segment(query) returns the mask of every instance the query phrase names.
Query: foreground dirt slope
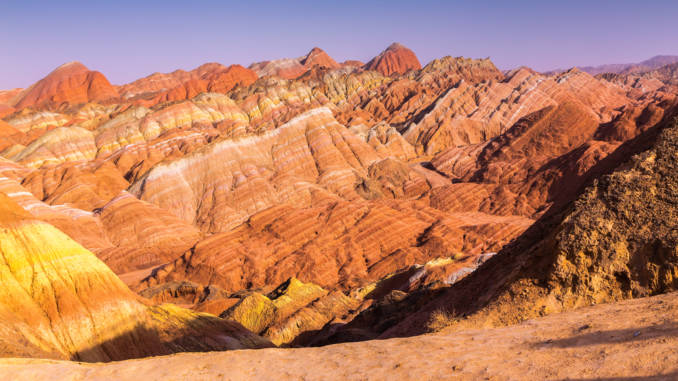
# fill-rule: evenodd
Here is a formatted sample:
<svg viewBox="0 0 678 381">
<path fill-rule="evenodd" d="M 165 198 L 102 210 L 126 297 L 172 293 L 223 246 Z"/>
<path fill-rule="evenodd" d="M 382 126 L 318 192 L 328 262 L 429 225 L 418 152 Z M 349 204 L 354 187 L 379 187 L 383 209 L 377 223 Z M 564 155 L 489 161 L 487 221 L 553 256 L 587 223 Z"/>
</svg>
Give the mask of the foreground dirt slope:
<svg viewBox="0 0 678 381">
<path fill-rule="evenodd" d="M 62 361 L 17 359 L 0 359 L 0 375 L 13 380 L 102 380 L 106 379 L 129 380 L 242 380 L 246 379 L 307 380 L 388 380 L 401 379 L 436 380 L 445 379 L 538 380 L 591 379 L 614 380 L 670 380 L 678 377 L 678 350 L 678 323 L 674 312 L 678 305 L 678 292 L 654 297 L 636 299 L 613 304 L 599 305 L 525 322 L 516 326 L 482 330 L 468 330 L 415 337 L 333 345 L 319 348 L 247 350 L 196 354 L 183 354 L 103 364 L 86 364 Z"/>
</svg>

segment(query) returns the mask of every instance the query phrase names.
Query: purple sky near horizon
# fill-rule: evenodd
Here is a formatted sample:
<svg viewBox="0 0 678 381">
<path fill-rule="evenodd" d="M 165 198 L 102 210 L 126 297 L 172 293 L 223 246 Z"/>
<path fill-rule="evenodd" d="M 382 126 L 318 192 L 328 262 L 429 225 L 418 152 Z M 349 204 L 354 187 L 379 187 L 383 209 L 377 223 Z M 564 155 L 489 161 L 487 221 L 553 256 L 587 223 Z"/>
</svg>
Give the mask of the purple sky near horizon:
<svg viewBox="0 0 678 381">
<path fill-rule="evenodd" d="M 555 1 L 358 1 L 325 2 L 319 1 L 196 1 L 120 0 L 106 4 L 90 1 L 49 1 L 3 0 L 0 4 L 0 89 L 29 86 L 63 63 L 75 60 L 82 62 L 91 69 L 101 71 L 114 84 L 126 83 L 152 73 L 194 68 L 205 62 L 248 65 L 256 61 L 305 55 L 314 45 L 320 47 L 338 61 L 353 59 L 368 61 L 395 40 L 411 48 L 424 64 L 435 58 L 447 55 L 479 58 L 490 57 L 501 70 L 524 65 L 540 71 L 577 66 L 638 62 L 658 54 L 678 54 L 678 1 L 661 0 L 640 2 L 623 0 Z"/>
</svg>

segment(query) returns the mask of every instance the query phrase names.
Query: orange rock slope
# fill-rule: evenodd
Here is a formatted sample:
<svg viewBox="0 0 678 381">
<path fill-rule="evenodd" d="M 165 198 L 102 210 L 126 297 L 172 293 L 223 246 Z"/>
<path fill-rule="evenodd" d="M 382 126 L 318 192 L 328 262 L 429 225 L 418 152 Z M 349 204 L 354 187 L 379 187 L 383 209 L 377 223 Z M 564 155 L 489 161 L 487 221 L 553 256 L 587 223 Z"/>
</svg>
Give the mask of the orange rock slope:
<svg viewBox="0 0 678 381">
<path fill-rule="evenodd" d="M 393 43 L 385 50 L 366 64 L 364 67 L 368 70 L 376 70 L 384 75 L 403 74 L 410 70 L 417 70 L 421 68 L 421 64 L 415 54 L 409 49 L 398 43 Z"/>
<path fill-rule="evenodd" d="M 570 204 L 586 185 L 624 162 L 626 148 L 661 127 L 676 114 L 675 67 L 668 66 L 642 74 L 592 76 L 575 68 L 550 77 L 522 67 L 502 74 L 490 60 L 448 56 L 431 61 L 422 68 L 413 51 L 395 43 L 368 63 L 338 63 L 317 47 L 303 57 L 254 63 L 248 68 L 210 63 L 189 71 L 153 75 L 113 88 L 101 75 L 78 64 L 64 65 L 28 89 L 0 92 L 0 102 L 11 107 L 0 123 L 0 191 L 39 222 L 62 232 L 85 251 L 94 254 L 136 292 L 151 299 L 138 312 L 147 317 L 148 303 L 172 302 L 229 318 L 281 345 L 307 345 L 374 338 L 392 332 L 407 334 L 412 326 L 389 330 L 423 308 L 498 252 L 502 253 L 537 221 Z M 72 356 L 79 348 L 48 340 L 41 350 Z"/>
<path fill-rule="evenodd" d="M 84 65 L 78 62 L 70 62 L 59 67 L 44 78 L 30 87 L 25 89 L 14 97 L 11 106 L 18 109 L 31 106 L 36 107 L 48 105 L 59 105 L 63 103 L 77 104 L 92 101 L 103 101 L 118 97 L 118 92 L 101 73 L 87 69 Z"/>
<path fill-rule="evenodd" d="M 678 343 L 678 329 L 673 321 L 673 312 L 678 306 L 678 294 L 664 295 L 612 304 L 600 305 L 529 321 L 516 326 L 488 329 L 473 329 L 412 337 L 341 344 L 314 348 L 275 348 L 258 350 L 184 354 L 102 364 L 88 364 L 60 361 L 32 359 L 0 359 L 0 372 L 15 380 L 68 380 L 113 379 L 119 380 L 160 379 L 186 380 L 226 378 L 232 380 L 269 379 L 286 380 L 311 379 L 333 380 L 456 379 L 462 380 L 495 379 L 501 380 L 588 379 L 622 380 L 626 379 L 671 380 L 676 378 L 675 363 L 678 359 L 675 347 Z"/>
<path fill-rule="evenodd" d="M 0 249 L 3 259 L 0 266 L 3 287 L 0 296 L 0 314 L 2 318 L 2 333 L 0 337 L 0 350 L 3 356 L 26 357 L 47 357 L 97 361 L 103 361 L 170 353 L 178 351 L 236 348 L 266 345 L 266 341 L 256 337 L 237 325 L 206 315 L 201 315 L 169 305 L 156 307 L 148 305 L 133 293 L 93 254 L 52 226 L 36 219 L 4 194 L 0 194 Z M 203 337 L 205 341 L 195 340 L 187 335 Z"/>
</svg>

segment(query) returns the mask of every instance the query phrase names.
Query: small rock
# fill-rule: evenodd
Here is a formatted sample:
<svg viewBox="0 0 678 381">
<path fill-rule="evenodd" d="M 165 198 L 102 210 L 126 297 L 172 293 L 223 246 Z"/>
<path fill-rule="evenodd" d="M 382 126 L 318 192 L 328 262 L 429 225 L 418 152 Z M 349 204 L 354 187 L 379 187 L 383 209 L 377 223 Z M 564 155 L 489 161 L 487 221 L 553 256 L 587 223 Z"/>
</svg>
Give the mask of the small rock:
<svg viewBox="0 0 678 381">
<path fill-rule="evenodd" d="M 586 324 L 578 328 L 579 333 L 580 332 L 585 330 L 591 328 L 591 325 L 590 324 Z"/>
</svg>

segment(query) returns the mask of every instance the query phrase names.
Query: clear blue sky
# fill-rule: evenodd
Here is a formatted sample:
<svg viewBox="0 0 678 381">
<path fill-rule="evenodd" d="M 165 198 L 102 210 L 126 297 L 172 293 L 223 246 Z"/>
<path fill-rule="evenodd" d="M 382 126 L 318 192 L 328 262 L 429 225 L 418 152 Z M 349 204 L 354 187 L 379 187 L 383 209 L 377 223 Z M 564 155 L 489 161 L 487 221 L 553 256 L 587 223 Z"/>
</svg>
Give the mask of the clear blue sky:
<svg viewBox="0 0 678 381">
<path fill-rule="evenodd" d="M 246 66 L 255 61 L 303 55 L 314 46 L 321 47 L 337 60 L 354 59 L 367 60 L 395 41 L 410 47 L 424 64 L 434 58 L 444 56 L 489 57 L 502 69 L 525 65 L 539 70 L 610 63 L 636 62 L 658 54 L 678 54 L 678 0 L 640 1 L 613 0 L 565 1 L 395 1 L 257 1 L 160 1 L 152 0 L 82 1 L 54 0 L 48 1 L 0 0 L 0 89 L 28 86 L 62 63 L 75 60 L 102 72 L 116 85 L 153 73 L 193 68 L 205 62 L 238 63 Z"/>
</svg>

